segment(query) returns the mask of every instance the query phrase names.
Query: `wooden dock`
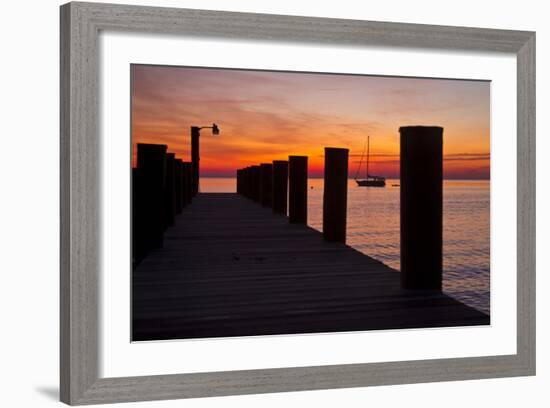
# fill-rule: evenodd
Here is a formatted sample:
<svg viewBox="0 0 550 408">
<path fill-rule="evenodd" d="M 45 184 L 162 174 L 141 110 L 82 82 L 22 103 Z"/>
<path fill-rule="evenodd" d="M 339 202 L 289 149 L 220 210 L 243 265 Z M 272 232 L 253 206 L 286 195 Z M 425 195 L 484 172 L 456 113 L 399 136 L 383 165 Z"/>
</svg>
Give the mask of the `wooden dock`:
<svg viewBox="0 0 550 408">
<path fill-rule="evenodd" d="M 401 290 L 400 273 L 342 243 L 325 241 L 320 232 L 301 224 L 290 224 L 288 219 L 237 194 L 223 193 L 199 193 L 176 219 L 174 225 L 165 231 L 163 248 L 152 250 L 134 270 L 132 280 L 132 341 L 303 333 L 333 332 L 407 328 L 488 325 L 490 317 L 438 291 Z"/>
</svg>

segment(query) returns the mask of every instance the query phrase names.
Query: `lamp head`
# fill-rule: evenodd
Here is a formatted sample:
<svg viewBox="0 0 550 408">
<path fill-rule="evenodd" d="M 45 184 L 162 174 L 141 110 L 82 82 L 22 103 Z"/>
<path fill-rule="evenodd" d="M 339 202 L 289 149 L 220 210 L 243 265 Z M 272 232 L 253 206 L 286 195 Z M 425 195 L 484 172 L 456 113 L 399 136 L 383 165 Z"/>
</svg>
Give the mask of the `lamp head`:
<svg viewBox="0 0 550 408">
<path fill-rule="evenodd" d="M 212 134 L 215 135 L 219 135 L 220 131 L 218 127 L 215 123 L 213 123 L 212 128 Z"/>
</svg>

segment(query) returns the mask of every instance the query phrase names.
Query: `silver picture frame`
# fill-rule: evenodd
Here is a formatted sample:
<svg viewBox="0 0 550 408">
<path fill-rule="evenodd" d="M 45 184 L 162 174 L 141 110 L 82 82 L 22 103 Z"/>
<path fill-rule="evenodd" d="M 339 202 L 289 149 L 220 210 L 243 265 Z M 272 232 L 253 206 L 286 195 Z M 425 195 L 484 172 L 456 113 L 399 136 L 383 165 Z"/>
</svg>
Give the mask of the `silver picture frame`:
<svg viewBox="0 0 550 408">
<path fill-rule="evenodd" d="M 61 224 L 60 389 L 61 401 L 73 405 L 309 390 L 534 375 L 535 371 L 535 32 L 290 16 L 74 2 L 61 6 L 60 76 L 61 80 L 60 134 L 61 138 Z M 113 31 L 236 39 L 342 45 L 359 47 L 368 45 L 506 53 L 514 53 L 517 61 L 517 354 L 510 355 L 319 366 L 113 378 L 100 378 L 99 373 L 99 255 L 100 239 L 98 202 L 100 190 L 99 165 L 101 161 L 99 145 L 99 33 L 103 31 Z"/>
</svg>

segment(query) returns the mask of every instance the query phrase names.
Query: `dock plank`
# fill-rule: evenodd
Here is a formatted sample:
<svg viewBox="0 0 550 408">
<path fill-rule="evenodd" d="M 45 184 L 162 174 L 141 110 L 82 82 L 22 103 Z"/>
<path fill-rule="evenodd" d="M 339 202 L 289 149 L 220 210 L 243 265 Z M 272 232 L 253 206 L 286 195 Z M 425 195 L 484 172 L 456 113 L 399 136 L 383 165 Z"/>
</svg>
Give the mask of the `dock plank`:
<svg viewBox="0 0 550 408">
<path fill-rule="evenodd" d="M 303 225 L 289 224 L 288 219 L 241 196 L 229 193 L 201 193 L 176 219 L 175 225 L 166 231 L 163 248 L 154 250 L 134 269 L 132 276 L 132 341 L 303 333 L 333 332 L 409 328 L 485 325 L 490 323 L 489 316 L 437 291 L 409 291 L 401 289 L 399 272 L 345 244 L 325 242 L 320 232 Z"/>
</svg>

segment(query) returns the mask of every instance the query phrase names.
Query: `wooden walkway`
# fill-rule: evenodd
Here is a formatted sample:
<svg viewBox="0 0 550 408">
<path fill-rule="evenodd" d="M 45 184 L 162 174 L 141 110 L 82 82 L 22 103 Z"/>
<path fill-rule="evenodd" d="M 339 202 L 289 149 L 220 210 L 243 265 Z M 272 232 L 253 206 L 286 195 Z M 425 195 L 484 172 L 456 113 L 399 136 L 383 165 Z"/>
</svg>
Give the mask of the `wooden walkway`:
<svg viewBox="0 0 550 408">
<path fill-rule="evenodd" d="M 287 218 L 236 194 L 203 193 L 198 195 L 176 220 L 175 226 L 168 229 L 165 235 L 164 248 L 152 251 L 133 272 L 133 341 L 151 340 L 367 330 L 384 329 L 482 325 L 489 324 L 488 316 L 445 295 L 435 292 L 404 291 L 400 287 L 399 272 L 343 244 L 324 242 L 321 233 L 306 226 L 289 224 Z"/>
</svg>

